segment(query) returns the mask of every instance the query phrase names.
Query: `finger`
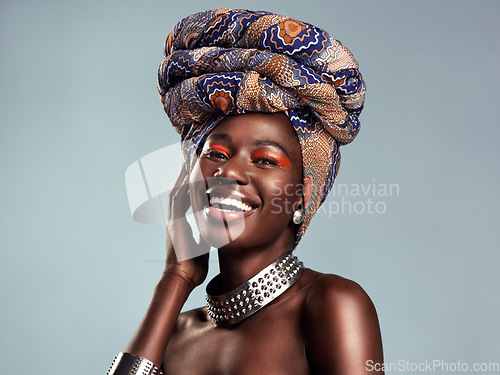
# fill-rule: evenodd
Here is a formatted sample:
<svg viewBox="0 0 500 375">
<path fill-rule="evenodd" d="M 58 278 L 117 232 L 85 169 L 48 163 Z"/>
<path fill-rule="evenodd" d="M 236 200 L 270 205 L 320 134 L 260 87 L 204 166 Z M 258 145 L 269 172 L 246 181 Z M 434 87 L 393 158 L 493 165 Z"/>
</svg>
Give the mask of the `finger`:
<svg viewBox="0 0 500 375">
<path fill-rule="evenodd" d="M 189 193 L 189 178 L 190 176 L 186 168 L 185 163 L 182 163 L 177 179 L 172 189 L 169 194 L 168 213 L 169 220 L 172 217 L 176 217 L 184 215 L 187 211 L 190 205 L 188 191 Z"/>
<path fill-rule="evenodd" d="M 177 191 L 171 193 L 169 200 L 169 206 L 168 219 L 174 219 L 179 218 L 185 216 L 191 204 L 190 202 L 189 189 L 189 182 L 187 177 L 185 181 L 182 188 L 178 188 Z"/>
<path fill-rule="evenodd" d="M 174 188 L 181 186 L 182 183 L 187 175 L 189 175 L 188 171 L 187 170 L 185 162 L 181 162 L 179 173 L 176 180 L 174 184 Z"/>
</svg>

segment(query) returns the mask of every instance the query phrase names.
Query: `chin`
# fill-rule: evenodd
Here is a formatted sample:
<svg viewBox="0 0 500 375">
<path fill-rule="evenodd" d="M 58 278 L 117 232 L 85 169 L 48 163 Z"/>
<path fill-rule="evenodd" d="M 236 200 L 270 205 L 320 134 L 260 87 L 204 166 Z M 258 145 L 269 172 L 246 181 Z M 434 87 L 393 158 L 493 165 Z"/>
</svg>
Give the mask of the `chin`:
<svg viewBox="0 0 500 375">
<path fill-rule="evenodd" d="M 202 239 L 216 249 L 221 248 L 233 242 L 243 234 L 245 229 L 245 220 L 242 215 L 227 214 L 227 215 L 211 212 L 207 207 L 195 213 L 195 219 Z"/>
</svg>

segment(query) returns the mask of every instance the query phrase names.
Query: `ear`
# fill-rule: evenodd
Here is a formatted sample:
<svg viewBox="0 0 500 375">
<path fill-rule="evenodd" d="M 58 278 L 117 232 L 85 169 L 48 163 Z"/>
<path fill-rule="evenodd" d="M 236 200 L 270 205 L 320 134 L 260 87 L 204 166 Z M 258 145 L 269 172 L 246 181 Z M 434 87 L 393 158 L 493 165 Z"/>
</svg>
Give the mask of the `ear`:
<svg viewBox="0 0 500 375">
<path fill-rule="evenodd" d="M 304 185 L 303 190 L 303 205 L 304 209 L 306 208 L 309 202 L 310 198 L 312 194 L 313 186 L 313 181 L 312 176 L 308 175 L 309 176 L 304 177 L 303 182 Z"/>
</svg>

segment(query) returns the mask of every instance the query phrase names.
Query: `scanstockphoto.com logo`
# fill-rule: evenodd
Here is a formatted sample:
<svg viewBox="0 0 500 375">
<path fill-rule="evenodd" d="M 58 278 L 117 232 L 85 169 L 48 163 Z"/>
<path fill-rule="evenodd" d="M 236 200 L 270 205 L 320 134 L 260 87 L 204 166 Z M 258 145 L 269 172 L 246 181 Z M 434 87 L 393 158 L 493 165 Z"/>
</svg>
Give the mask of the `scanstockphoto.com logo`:
<svg viewBox="0 0 500 375">
<path fill-rule="evenodd" d="M 500 373 L 500 362 L 477 362 L 473 363 L 462 361 L 449 362 L 438 359 L 428 360 L 418 362 L 414 362 L 406 360 L 400 360 L 396 362 L 385 362 L 381 363 L 370 360 L 366 361 L 366 372 L 379 372 L 383 371 L 387 374 L 393 373 L 404 374 L 414 373 L 421 374 L 419 373 L 456 374 L 467 374 L 471 373 L 475 374 L 482 373 Z"/>
</svg>

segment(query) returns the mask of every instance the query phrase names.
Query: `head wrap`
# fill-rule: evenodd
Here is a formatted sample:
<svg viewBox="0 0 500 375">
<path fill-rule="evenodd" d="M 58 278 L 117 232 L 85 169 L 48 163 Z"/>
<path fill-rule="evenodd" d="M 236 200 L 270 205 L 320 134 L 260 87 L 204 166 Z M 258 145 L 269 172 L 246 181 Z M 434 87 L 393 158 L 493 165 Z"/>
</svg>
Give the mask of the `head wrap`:
<svg viewBox="0 0 500 375">
<path fill-rule="evenodd" d="M 286 111 L 297 134 L 301 148 L 303 164 L 303 178 L 312 180 L 313 186 L 312 195 L 305 210 L 306 218 L 296 232 L 296 244 L 301 239 L 313 216 L 325 199 L 332 186 L 340 164 L 339 146 L 351 142 L 357 134 L 360 126 L 358 117 L 363 107 L 365 92 L 365 84 L 358 70 L 358 64 L 349 50 L 320 28 L 287 17 L 261 11 L 217 9 L 194 14 L 180 21 L 168 36 L 165 45 L 165 58 L 159 68 L 159 93 L 165 110 L 175 128 L 182 136 L 184 157 L 189 161 L 209 133 L 225 116 L 253 112 L 271 112 Z"/>
</svg>

